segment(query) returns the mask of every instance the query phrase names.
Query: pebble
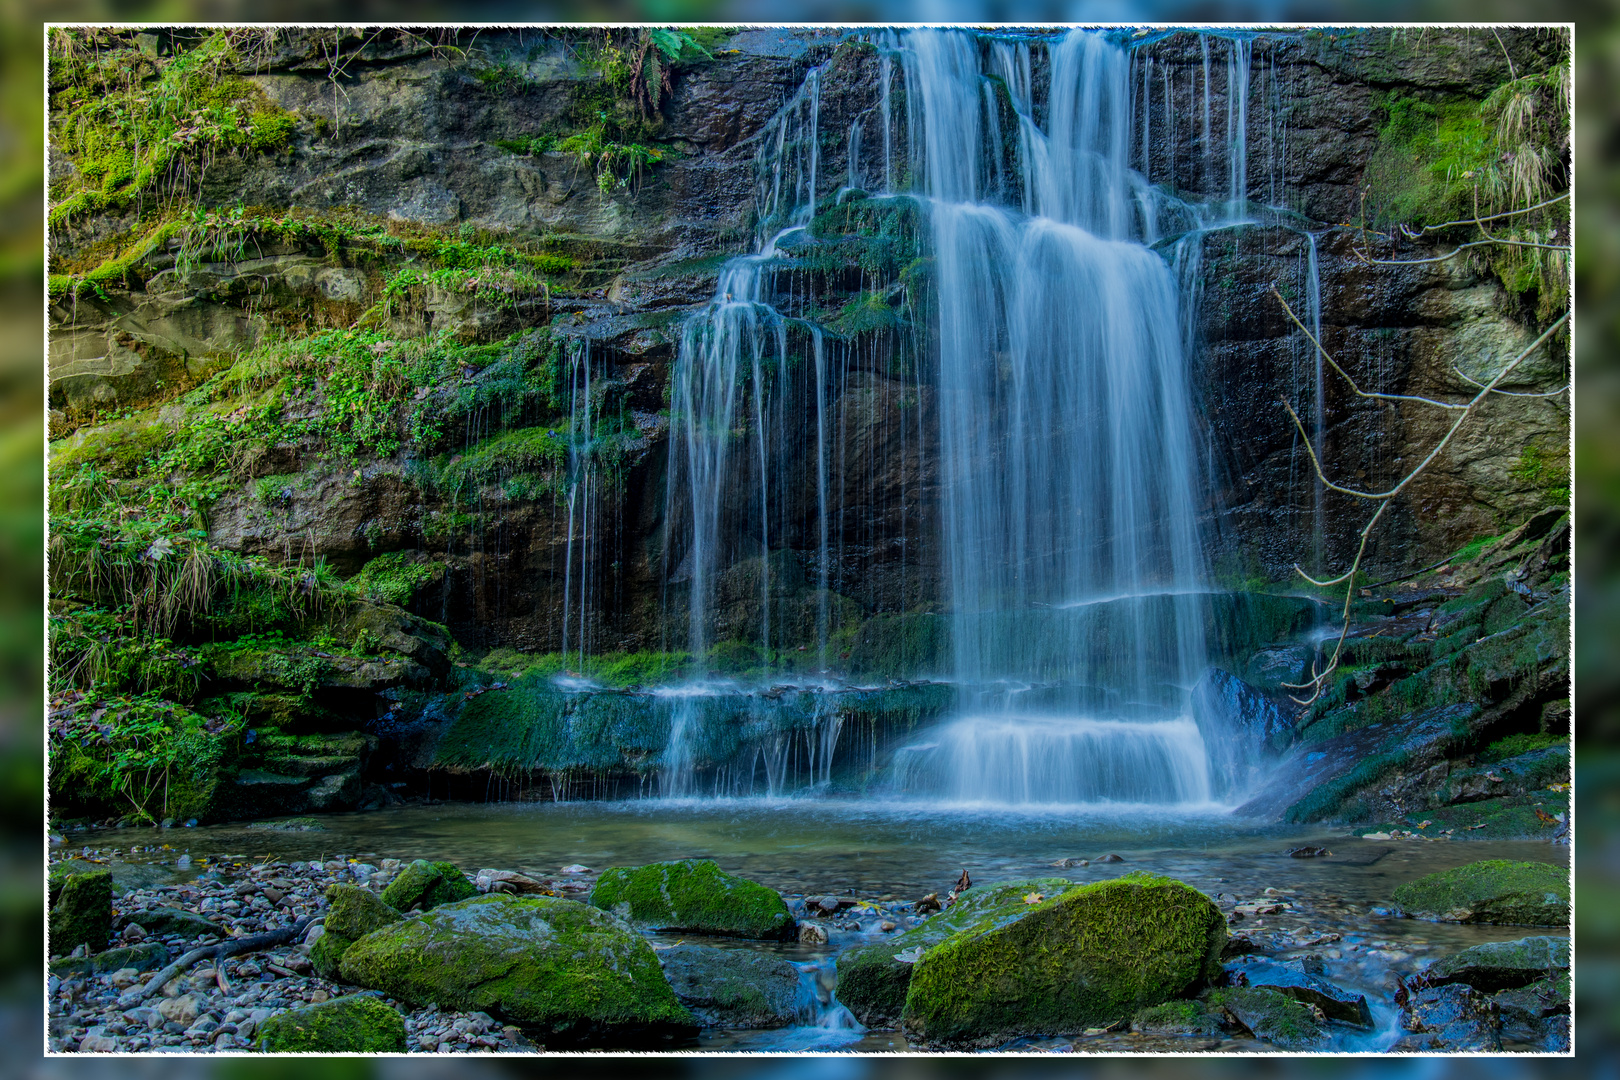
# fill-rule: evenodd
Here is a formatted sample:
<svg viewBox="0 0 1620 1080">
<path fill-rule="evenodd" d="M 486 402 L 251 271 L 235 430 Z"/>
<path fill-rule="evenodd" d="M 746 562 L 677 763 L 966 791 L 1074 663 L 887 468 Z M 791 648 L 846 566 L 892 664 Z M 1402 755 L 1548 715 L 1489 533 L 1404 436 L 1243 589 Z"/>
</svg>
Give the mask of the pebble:
<svg viewBox="0 0 1620 1080">
<path fill-rule="evenodd" d="M 159 993 L 129 1008 L 118 1008 L 118 995 L 153 974 L 125 968 L 102 976 L 47 977 L 49 1048 L 54 1051 L 205 1054 L 248 1050 L 261 1022 L 288 1009 L 349 994 L 356 988 L 315 977 L 307 954 L 325 930 L 316 922 L 300 941 L 225 960 L 217 968 L 210 960 L 168 982 Z M 196 858 L 199 876 L 190 882 L 130 889 L 114 897 L 114 939 L 160 941 L 176 956 L 217 939 L 192 939 L 150 932 L 140 925 L 140 913 L 157 908 L 175 908 L 194 913 L 206 912 L 230 935 L 239 936 L 287 926 L 304 916 L 324 913 L 326 887 L 335 882 L 357 883 L 378 891 L 404 864 L 398 859 L 242 863 Z M 413 1052 L 486 1053 L 537 1049 L 516 1027 L 501 1027 L 488 1014 L 416 1010 L 384 997 L 404 1014 L 408 1045 Z M 69 855 L 101 859 L 112 853 L 87 849 Z"/>
</svg>

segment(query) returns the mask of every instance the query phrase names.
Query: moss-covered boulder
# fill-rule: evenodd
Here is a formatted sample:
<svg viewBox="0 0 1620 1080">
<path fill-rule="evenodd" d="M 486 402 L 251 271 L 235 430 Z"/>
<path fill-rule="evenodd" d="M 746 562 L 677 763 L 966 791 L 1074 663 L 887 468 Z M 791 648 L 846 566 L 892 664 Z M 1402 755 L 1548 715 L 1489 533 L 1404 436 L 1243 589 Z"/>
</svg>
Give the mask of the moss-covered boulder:
<svg viewBox="0 0 1620 1080">
<path fill-rule="evenodd" d="M 477 895 L 477 890 L 453 863 L 416 860 L 401 870 L 397 878 L 380 893 L 382 901 L 397 911 L 429 910 L 440 905 L 461 901 Z"/>
<path fill-rule="evenodd" d="M 1177 880 L 1136 872 L 1119 879 L 1075 886 L 1055 895 L 1030 894 L 1020 910 L 992 910 L 921 955 L 915 963 L 901 1020 L 902 1029 L 915 1041 L 936 1046 L 984 1047 L 1022 1035 L 1061 1035 L 1126 1019 L 1142 1008 L 1188 996 L 1220 973 L 1219 957 L 1226 940 L 1226 920 L 1208 897 Z"/>
<path fill-rule="evenodd" d="M 106 950 L 112 932 L 112 884 L 110 871 L 99 870 L 59 875 L 50 885 L 55 896 L 49 919 L 49 949 L 52 955 L 66 955 L 83 944 L 92 954 Z"/>
<path fill-rule="evenodd" d="M 1318 1046 L 1324 1038 L 1321 1026 L 1307 1007 L 1275 990 L 1248 988 L 1226 988 L 1212 992 L 1207 999 L 1209 1006 L 1248 1030 L 1256 1037 L 1287 1050 L 1305 1050 Z"/>
<path fill-rule="evenodd" d="M 216 923 L 201 914 L 177 908 L 159 907 L 135 914 L 130 920 L 137 923 L 150 934 L 178 936 L 188 940 L 206 936 L 225 937 L 227 932 Z"/>
<path fill-rule="evenodd" d="M 398 912 L 369 890 L 353 885 L 338 883 L 328 887 L 325 894 L 328 906 L 324 930 L 311 949 L 310 960 L 318 974 L 327 979 L 337 979 L 343 955 L 354 941 L 401 918 Z"/>
<path fill-rule="evenodd" d="M 481 1010 L 561 1039 L 626 1038 L 694 1031 L 694 1018 L 679 1004 L 649 943 L 612 915 L 569 899 L 492 894 L 436 907 L 422 915 L 385 926 L 359 939 L 346 950 L 339 968 L 343 979 L 410 1003 L 459 1010 Z"/>
<path fill-rule="evenodd" d="M 1021 880 L 974 887 L 961 895 L 950 907 L 900 935 L 873 944 L 846 949 L 837 959 L 837 997 L 863 1024 L 872 1027 L 891 1026 L 897 1023 L 904 1007 L 916 957 L 961 930 L 985 918 L 1008 916 L 1025 909 L 1024 897 L 1034 892 L 1051 896 L 1071 888 L 1074 882 L 1059 878 Z"/>
<path fill-rule="evenodd" d="M 1547 863 L 1487 860 L 1428 875 L 1396 888 L 1392 899 L 1404 915 L 1449 922 L 1542 926 L 1568 926 L 1570 893 L 1567 870 Z"/>
<path fill-rule="evenodd" d="M 782 897 L 774 890 L 723 871 L 713 860 L 684 860 L 605 870 L 594 887 L 588 902 L 647 928 L 768 940 L 792 940 L 798 928 Z"/>
<path fill-rule="evenodd" d="M 1545 936 L 1537 936 L 1512 941 L 1486 943 L 1440 959 L 1423 972 L 1421 978 L 1427 984 L 1465 983 L 1480 991 L 1488 993 L 1516 989 L 1569 971 L 1571 950 L 1568 939 Z"/>
<path fill-rule="evenodd" d="M 260 1050 L 273 1053 L 374 1053 L 403 1052 L 407 1049 L 405 1020 L 396 1009 L 370 995 L 356 994 L 290 1010 L 268 1018 L 258 1025 L 255 1045 Z"/>
<path fill-rule="evenodd" d="M 790 1025 L 797 1020 L 799 972 L 785 959 L 749 948 L 724 948 L 688 943 L 659 952 L 665 975 L 679 1000 L 705 1025 L 737 1029 L 775 1028 Z"/>
</svg>

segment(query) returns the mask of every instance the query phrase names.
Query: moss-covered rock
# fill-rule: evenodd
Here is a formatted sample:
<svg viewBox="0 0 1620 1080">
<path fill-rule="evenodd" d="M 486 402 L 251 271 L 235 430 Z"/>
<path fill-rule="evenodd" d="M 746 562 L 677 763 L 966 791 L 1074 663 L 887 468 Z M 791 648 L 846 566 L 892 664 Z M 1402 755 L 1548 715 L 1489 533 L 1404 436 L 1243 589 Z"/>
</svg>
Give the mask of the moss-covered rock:
<svg viewBox="0 0 1620 1080">
<path fill-rule="evenodd" d="M 343 955 L 354 941 L 401 918 L 398 912 L 369 890 L 353 885 L 338 883 L 328 887 L 325 893 L 328 907 L 324 930 L 311 949 L 310 960 L 318 974 L 327 979 L 338 979 Z"/>
<path fill-rule="evenodd" d="M 342 958 L 341 975 L 348 982 L 380 990 L 405 1002 L 461 1010 L 481 1010 L 558 1038 L 628 1037 L 690 1031 L 696 1027 L 693 1017 L 678 1002 L 649 943 L 613 916 L 572 900 L 494 894 L 436 907 L 422 915 L 383 927 L 353 943 Z"/>
<path fill-rule="evenodd" d="M 685 943 L 658 953 L 665 974 L 679 1001 L 707 1026 L 719 1026 L 733 1029 L 774 1028 L 793 1024 L 797 1018 L 799 972 L 782 958 L 746 948 L 725 948 Z"/>
<path fill-rule="evenodd" d="M 1373 1027 L 1373 1018 L 1365 996 L 1343 989 L 1322 976 L 1305 971 L 1294 965 L 1281 963 L 1262 957 L 1247 957 L 1227 968 L 1227 981 L 1233 985 L 1275 991 L 1316 1009 L 1326 1018 L 1368 1029 Z"/>
<path fill-rule="evenodd" d="M 86 945 L 91 953 L 100 953 L 108 945 L 112 927 L 112 884 L 110 871 L 99 870 L 62 875 L 50 913 L 49 928 L 49 950 L 54 955 L 68 954 L 81 945 Z"/>
<path fill-rule="evenodd" d="M 1486 993 L 1516 989 L 1569 971 L 1571 953 L 1569 939 L 1538 935 L 1507 942 L 1489 942 L 1440 959 L 1423 972 L 1422 980 L 1428 984 L 1464 983 Z"/>
<path fill-rule="evenodd" d="M 1220 1020 L 1209 1012 L 1202 1002 L 1194 1000 L 1177 1000 L 1139 1010 L 1130 1022 L 1130 1030 L 1137 1034 L 1168 1036 L 1209 1036 L 1221 1034 L 1223 1029 Z"/>
<path fill-rule="evenodd" d="M 404 867 L 394 881 L 383 890 L 380 900 L 397 911 L 428 910 L 440 905 L 457 902 L 477 895 L 477 890 L 453 863 L 445 862 L 431 862 L 419 859 Z"/>
<path fill-rule="evenodd" d="M 712 860 L 685 860 L 674 862 L 655 863 L 635 868 L 610 868 L 602 874 L 590 896 L 590 903 L 648 928 L 769 940 L 791 940 L 797 933 L 796 923 L 781 896 L 772 889 L 725 872 Z"/>
<path fill-rule="evenodd" d="M 1051 896 L 1068 889 L 1074 884 L 1060 877 L 1014 881 L 973 887 L 948 908 L 898 936 L 869 945 L 846 949 L 837 959 L 837 999 L 853 1012 L 859 1021 L 868 1026 L 890 1026 L 898 1022 L 906 1000 L 916 956 L 968 926 L 988 917 L 1009 916 L 1024 909 L 1023 897 L 1033 892 Z M 897 953 L 913 958 L 912 963 L 896 959 Z"/>
<path fill-rule="evenodd" d="M 989 911 L 922 955 L 914 967 L 901 1020 L 902 1029 L 915 1041 L 938 1046 L 989 1046 L 1020 1035 L 1058 1035 L 1123 1020 L 1140 1009 L 1186 996 L 1220 973 L 1218 959 L 1227 936 L 1224 917 L 1206 896 L 1176 880 L 1137 872 L 1115 880 L 1075 886 L 1050 897 L 1029 896 L 1021 909 Z"/>
<path fill-rule="evenodd" d="M 1321 1026 L 1305 1006 L 1274 990 L 1246 988 L 1226 988 L 1212 992 L 1207 1000 L 1210 1007 L 1220 1011 L 1261 1039 L 1285 1049 L 1294 1050 L 1310 1049 L 1318 1045 L 1323 1037 Z"/>
<path fill-rule="evenodd" d="M 255 1045 L 260 1050 L 273 1053 L 374 1053 L 403 1052 L 407 1049 L 405 1020 L 397 1010 L 370 995 L 356 994 L 290 1010 L 268 1018 L 258 1025 Z"/>
<path fill-rule="evenodd" d="M 159 907 L 138 913 L 132 919 L 150 934 L 173 935 L 189 940 L 205 936 L 226 937 L 226 932 L 222 927 L 200 914 L 176 908 Z"/>
<path fill-rule="evenodd" d="M 1425 876 L 1396 888 L 1393 899 L 1406 916 L 1452 922 L 1544 926 L 1568 926 L 1570 890 L 1565 869 L 1547 863 L 1487 860 Z"/>
</svg>

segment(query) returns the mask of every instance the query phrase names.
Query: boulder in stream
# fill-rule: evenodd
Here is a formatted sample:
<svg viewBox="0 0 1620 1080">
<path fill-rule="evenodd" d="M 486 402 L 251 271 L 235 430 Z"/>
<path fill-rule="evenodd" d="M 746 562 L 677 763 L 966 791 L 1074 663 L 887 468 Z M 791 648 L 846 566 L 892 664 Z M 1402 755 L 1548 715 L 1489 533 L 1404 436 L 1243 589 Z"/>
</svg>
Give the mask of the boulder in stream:
<svg viewBox="0 0 1620 1080">
<path fill-rule="evenodd" d="M 1517 989 L 1568 972 L 1570 967 L 1570 945 L 1567 938 L 1538 936 L 1503 942 L 1489 942 L 1440 959 L 1418 976 L 1425 985 L 1464 983 L 1486 993 Z"/>
<path fill-rule="evenodd" d="M 631 922 L 646 928 L 767 940 L 795 940 L 798 926 L 778 892 L 722 870 L 713 860 L 688 860 L 647 864 L 637 868 L 612 868 L 604 871 L 590 894 L 589 902 L 596 907 L 608 910 Z"/>
<path fill-rule="evenodd" d="M 919 956 L 911 976 L 900 1026 L 914 1042 L 937 1047 L 990 1047 L 1016 1037 L 1072 1034 L 1125 1020 L 1142 1008 L 1188 996 L 1215 978 L 1220 971 L 1218 959 L 1226 939 L 1226 921 L 1212 900 L 1182 882 L 1142 872 L 1113 880 L 1075 886 L 1048 896 L 1031 892 L 1021 905 L 989 910 Z"/>
<path fill-rule="evenodd" d="M 1305 1005 L 1273 989 L 1234 987 L 1217 990 L 1209 996 L 1208 1003 L 1251 1032 L 1256 1037 L 1286 1050 L 1303 1050 L 1319 1047 L 1325 1035 L 1314 1014 Z"/>
<path fill-rule="evenodd" d="M 642 1037 L 691 1033 L 697 1026 L 691 1014 L 679 1004 L 650 944 L 613 915 L 573 900 L 494 893 L 455 903 L 439 905 L 421 915 L 385 926 L 357 940 L 344 954 L 340 969 L 344 980 L 416 1005 L 487 1013 L 562 1040 L 613 1039 L 619 1046 Z"/>
<path fill-rule="evenodd" d="M 1419 1052 L 1496 1051 L 1501 1049 L 1498 1016 L 1495 1005 L 1489 997 L 1461 982 L 1409 991 L 1400 1003 L 1400 1025 L 1407 1033 L 1391 1049 L 1400 1052 Z"/>
<path fill-rule="evenodd" d="M 713 947 L 688 942 L 659 952 L 665 975 L 682 1005 L 687 1006 L 704 1025 L 736 1029 L 774 1028 L 792 1025 L 798 1016 L 799 972 L 792 964 L 776 956 L 751 949 Z"/>
<path fill-rule="evenodd" d="M 398 877 L 383 890 L 381 897 L 383 902 L 398 911 L 429 910 L 440 905 L 460 901 L 478 895 L 476 887 L 470 883 L 454 864 L 447 862 L 434 862 L 418 859 L 402 869 Z"/>
<path fill-rule="evenodd" d="M 310 960 L 317 973 L 332 980 L 339 977 L 341 961 L 346 951 L 356 940 L 401 918 L 398 912 L 369 890 L 352 885 L 338 883 L 328 886 L 325 895 L 329 907 L 324 926 L 325 931 L 316 941 L 310 951 Z"/>
<path fill-rule="evenodd" d="M 1251 958 L 1226 967 L 1228 980 L 1232 985 L 1272 990 L 1291 998 L 1309 1007 L 1314 1005 L 1326 1018 L 1366 1029 L 1373 1028 L 1373 1019 L 1365 996 L 1343 989 L 1321 975 L 1307 972 L 1300 968 L 1261 958 Z"/>
<path fill-rule="evenodd" d="M 1393 899 L 1405 916 L 1448 922 L 1502 924 L 1533 926 L 1568 926 L 1570 892 L 1567 870 L 1548 863 L 1487 860 L 1428 875 L 1396 888 Z"/>
<path fill-rule="evenodd" d="M 1044 878 L 976 886 L 960 896 L 948 909 L 899 935 L 873 944 L 850 948 L 837 957 L 837 998 L 866 1026 L 891 1026 L 898 1022 L 906 1000 L 916 956 L 977 921 L 1000 916 L 1010 917 L 1026 908 L 1024 897 L 1032 894 L 1055 895 L 1072 887 L 1073 882 L 1059 878 Z M 914 958 L 901 960 L 898 955 Z"/>
</svg>

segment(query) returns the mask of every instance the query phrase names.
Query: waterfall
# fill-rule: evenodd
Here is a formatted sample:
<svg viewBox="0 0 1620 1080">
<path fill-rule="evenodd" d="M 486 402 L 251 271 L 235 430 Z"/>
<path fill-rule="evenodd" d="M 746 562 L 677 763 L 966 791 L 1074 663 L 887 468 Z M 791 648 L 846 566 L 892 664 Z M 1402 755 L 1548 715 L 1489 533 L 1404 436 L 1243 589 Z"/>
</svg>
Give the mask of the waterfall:
<svg viewBox="0 0 1620 1080">
<path fill-rule="evenodd" d="M 973 802 L 1095 801 L 1204 803 L 1210 791 L 1200 735 L 1186 716 L 1186 692 L 1203 664 L 1203 562 L 1198 525 L 1199 470 L 1178 284 L 1168 264 L 1141 242 L 1156 231 L 1146 179 L 1132 167 L 1132 82 L 1126 54 L 1099 34 L 1076 30 L 1049 44 L 1045 124 L 1019 76 L 1019 55 L 1000 43 L 985 49 L 967 32 L 915 31 L 902 48 L 911 146 L 933 232 L 939 344 L 940 454 L 957 679 L 976 689 L 964 714 L 901 755 L 900 783 L 909 790 Z M 1007 163 L 1022 194 L 1017 209 L 996 200 L 1001 148 L 979 88 L 992 73 L 1005 84 L 1020 125 L 1016 161 Z M 1229 110 L 1229 205 L 1242 192 L 1241 116 Z"/>
<path fill-rule="evenodd" d="M 683 508 L 690 517 L 683 559 L 665 571 L 667 580 L 685 585 L 689 590 L 688 649 L 699 655 L 708 647 L 715 580 L 728 544 L 736 545 L 738 538 L 722 536 L 722 520 L 732 495 L 751 486 L 751 507 L 741 507 L 741 517 L 756 519 L 763 646 L 769 649 L 771 512 L 783 493 L 772 490 L 768 390 L 788 362 L 788 319 L 769 302 L 768 285 L 782 249 L 805 234 L 815 209 L 819 160 L 820 70 L 812 70 L 797 95 L 781 110 L 762 142 L 757 195 L 759 222 L 755 253 L 727 262 L 708 308 L 685 324 L 671 386 L 672 431 L 669 520 L 675 521 Z M 824 415 L 826 368 L 819 335 L 815 336 L 815 377 L 818 499 L 823 575 L 826 567 L 826 429 Z M 680 550 L 674 541 L 666 546 L 666 556 Z"/>
</svg>

